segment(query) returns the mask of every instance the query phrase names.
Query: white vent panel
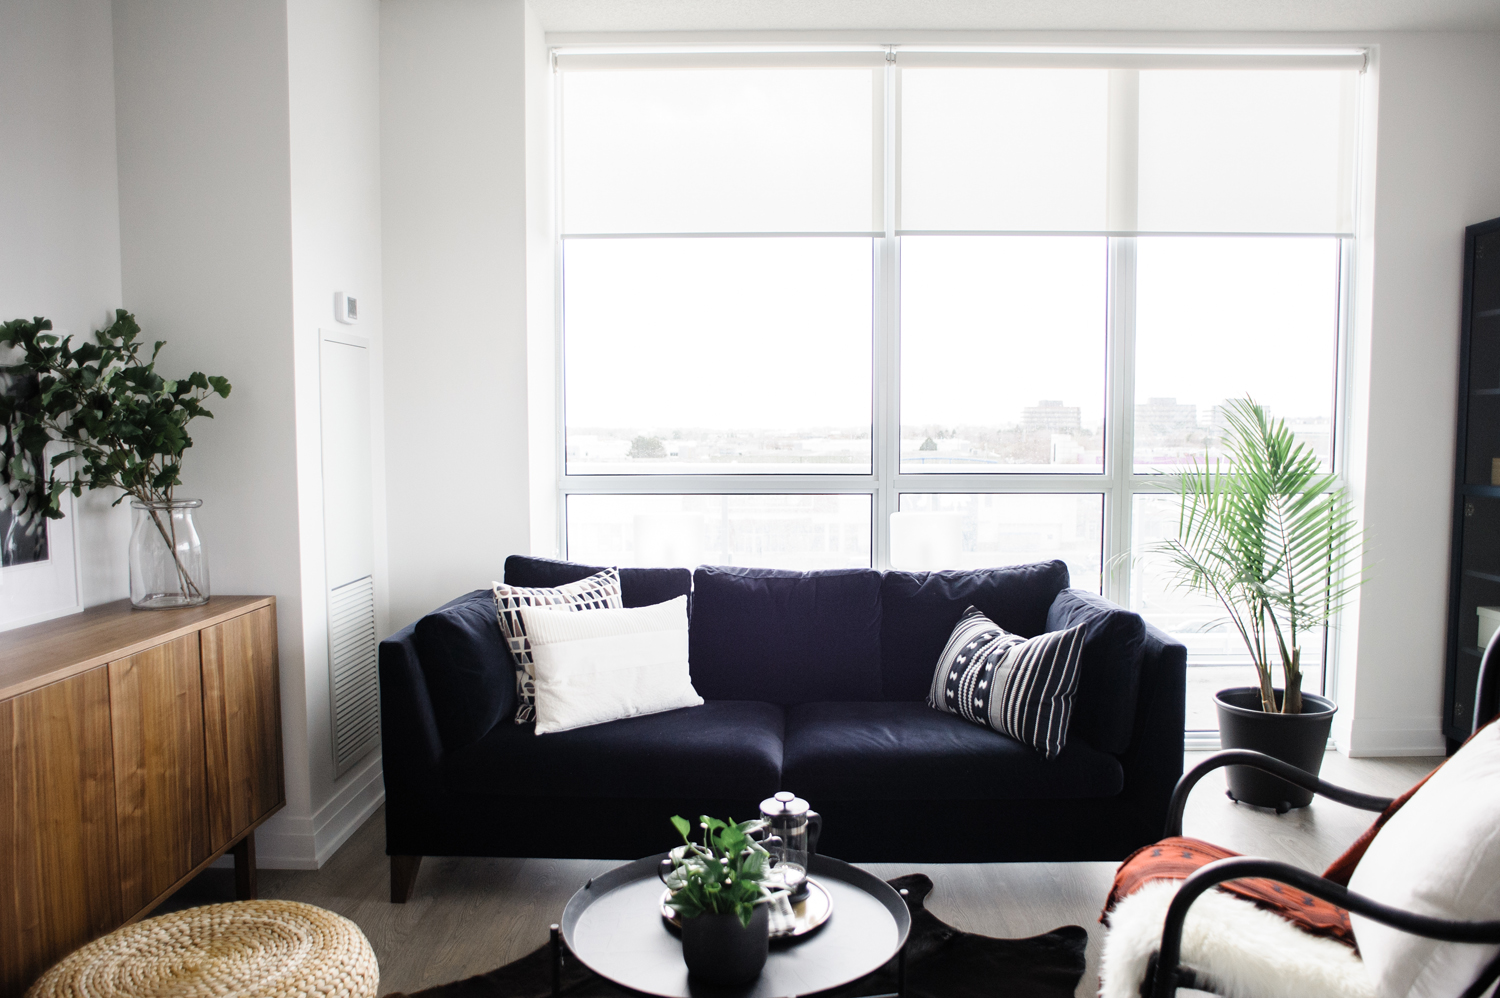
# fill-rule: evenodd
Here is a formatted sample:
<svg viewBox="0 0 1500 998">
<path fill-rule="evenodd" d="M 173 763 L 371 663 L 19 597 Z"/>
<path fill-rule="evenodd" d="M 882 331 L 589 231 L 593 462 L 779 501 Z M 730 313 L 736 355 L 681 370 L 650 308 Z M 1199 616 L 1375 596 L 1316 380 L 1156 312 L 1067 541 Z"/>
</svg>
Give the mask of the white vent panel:
<svg viewBox="0 0 1500 998">
<path fill-rule="evenodd" d="M 337 772 L 339 776 L 379 742 L 379 702 L 373 577 L 365 577 L 332 589 L 329 594 L 329 635 L 332 695 L 333 737 Z"/>
</svg>

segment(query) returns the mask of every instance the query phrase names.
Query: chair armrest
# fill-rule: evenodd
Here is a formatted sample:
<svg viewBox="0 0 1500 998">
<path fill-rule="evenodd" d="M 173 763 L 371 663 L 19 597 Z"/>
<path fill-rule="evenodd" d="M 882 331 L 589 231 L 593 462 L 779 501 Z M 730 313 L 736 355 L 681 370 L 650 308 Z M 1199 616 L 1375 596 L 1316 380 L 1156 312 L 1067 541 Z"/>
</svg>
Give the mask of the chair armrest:
<svg viewBox="0 0 1500 998">
<path fill-rule="evenodd" d="M 1214 754 L 1194 767 L 1180 778 L 1172 794 L 1166 821 L 1165 837 L 1181 835 L 1183 814 L 1190 791 L 1202 777 L 1213 770 L 1232 765 L 1245 765 L 1267 772 L 1299 787 L 1352 807 L 1370 811 L 1383 811 L 1393 803 L 1393 799 L 1365 794 L 1329 783 L 1306 771 L 1258 751 L 1248 750 L 1225 750 Z"/>
<path fill-rule="evenodd" d="M 1252 857 L 1233 857 L 1213 862 L 1192 873 L 1182 884 L 1170 904 L 1166 916 L 1150 998 L 1174 998 L 1181 951 L 1181 937 L 1187 911 L 1198 897 L 1221 882 L 1249 878 L 1263 878 L 1288 885 L 1376 922 L 1416 935 L 1451 942 L 1476 943 L 1500 943 L 1500 921 L 1472 922 L 1424 916 L 1385 905 L 1290 864 Z M 1461 998 L 1478 998 L 1500 972 L 1500 955 L 1490 962 Z"/>
</svg>

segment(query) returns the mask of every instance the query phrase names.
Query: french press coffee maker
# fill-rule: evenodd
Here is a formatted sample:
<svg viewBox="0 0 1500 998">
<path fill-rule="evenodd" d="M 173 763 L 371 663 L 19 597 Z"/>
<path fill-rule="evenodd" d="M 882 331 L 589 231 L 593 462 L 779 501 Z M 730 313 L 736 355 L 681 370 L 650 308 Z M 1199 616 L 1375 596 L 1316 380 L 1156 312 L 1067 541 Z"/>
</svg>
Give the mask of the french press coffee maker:
<svg viewBox="0 0 1500 998">
<path fill-rule="evenodd" d="M 761 802 L 761 816 L 766 823 L 764 844 L 772 859 L 771 879 L 786 888 L 793 903 L 799 902 L 808 896 L 807 874 L 811 855 L 815 852 L 822 825 L 821 815 L 811 810 L 808 802 L 784 790 Z"/>
</svg>

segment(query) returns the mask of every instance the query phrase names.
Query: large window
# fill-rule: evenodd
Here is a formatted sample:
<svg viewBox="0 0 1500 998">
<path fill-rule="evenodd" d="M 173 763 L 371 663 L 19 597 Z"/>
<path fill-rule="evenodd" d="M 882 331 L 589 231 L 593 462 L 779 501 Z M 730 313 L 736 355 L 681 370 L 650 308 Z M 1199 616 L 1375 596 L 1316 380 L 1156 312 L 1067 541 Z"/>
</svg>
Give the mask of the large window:
<svg viewBox="0 0 1500 998">
<path fill-rule="evenodd" d="M 1173 588 L 1151 547 L 1175 530 L 1174 476 L 1195 461 L 1216 460 L 1224 401 L 1249 394 L 1270 408 L 1337 471 L 1340 353 L 1352 240 L 1356 103 L 1363 56 L 1356 52 L 925 52 L 899 48 L 824 52 L 559 52 L 562 348 L 560 543 L 570 558 L 623 565 L 720 563 L 777 567 L 967 567 L 1063 558 L 1075 584 L 1133 606 L 1190 647 L 1189 729 L 1213 729 L 1211 691 L 1249 679 L 1248 659 L 1218 610 Z M 1302 650 L 1308 690 L 1322 686 L 1323 646 Z"/>
</svg>

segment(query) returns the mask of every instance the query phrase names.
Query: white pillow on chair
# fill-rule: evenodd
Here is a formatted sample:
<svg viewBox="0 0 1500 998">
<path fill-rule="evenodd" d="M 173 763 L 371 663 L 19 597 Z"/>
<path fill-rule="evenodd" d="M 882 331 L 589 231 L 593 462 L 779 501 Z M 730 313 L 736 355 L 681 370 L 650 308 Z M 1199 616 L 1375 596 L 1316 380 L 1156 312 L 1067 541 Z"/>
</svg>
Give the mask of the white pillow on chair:
<svg viewBox="0 0 1500 998">
<path fill-rule="evenodd" d="M 1490 724 L 1447 761 L 1378 832 L 1350 878 L 1349 890 L 1396 908 L 1430 916 L 1462 920 L 1500 920 L 1500 724 Z M 1351 923 L 1367 969 L 1376 980 L 1378 994 L 1416 998 L 1454 998 L 1466 989 L 1497 950 L 1497 946 L 1441 942 L 1402 932 L 1351 912 Z"/>
<path fill-rule="evenodd" d="M 703 704 L 691 683 L 688 664 L 687 596 L 680 597 L 649 607 L 576 611 L 527 606 L 519 608 L 529 640 L 535 681 L 536 734 L 540 735 L 635 716 Z"/>
</svg>

